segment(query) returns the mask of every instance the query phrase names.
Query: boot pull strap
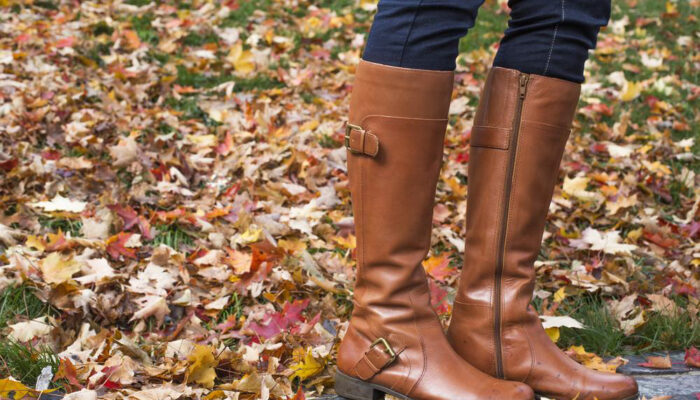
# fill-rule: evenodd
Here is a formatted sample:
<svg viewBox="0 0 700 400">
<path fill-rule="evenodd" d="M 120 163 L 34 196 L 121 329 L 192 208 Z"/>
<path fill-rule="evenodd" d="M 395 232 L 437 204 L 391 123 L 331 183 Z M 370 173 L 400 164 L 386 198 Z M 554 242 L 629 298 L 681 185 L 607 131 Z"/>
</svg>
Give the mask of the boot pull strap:
<svg viewBox="0 0 700 400">
<path fill-rule="evenodd" d="M 360 379 L 369 380 L 382 370 L 390 365 L 395 361 L 397 357 L 406 347 L 402 345 L 394 350 L 386 339 L 382 337 L 375 340 L 355 366 L 355 372 Z"/>
<path fill-rule="evenodd" d="M 346 123 L 345 128 L 345 146 L 350 152 L 358 154 L 363 154 L 374 158 L 377 154 L 379 149 L 379 140 L 377 136 L 357 125 Z"/>
</svg>

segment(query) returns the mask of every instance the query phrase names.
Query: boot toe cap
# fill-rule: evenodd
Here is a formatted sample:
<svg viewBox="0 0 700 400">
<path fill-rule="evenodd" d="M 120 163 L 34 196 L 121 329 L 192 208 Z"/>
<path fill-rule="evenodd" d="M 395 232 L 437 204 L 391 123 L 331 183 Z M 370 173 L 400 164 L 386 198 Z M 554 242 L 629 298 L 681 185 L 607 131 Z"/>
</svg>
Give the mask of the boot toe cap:
<svg viewBox="0 0 700 400">
<path fill-rule="evenodd" d="M 594 394 L 595 398 L 602 400 L 628 400 L 635 399 L 638 394 L 638 386 L 636 380 L 631 377 L 619 374 L 615 374 L 599 373 L 595 378 L 597 389 Z"/>
</svg>

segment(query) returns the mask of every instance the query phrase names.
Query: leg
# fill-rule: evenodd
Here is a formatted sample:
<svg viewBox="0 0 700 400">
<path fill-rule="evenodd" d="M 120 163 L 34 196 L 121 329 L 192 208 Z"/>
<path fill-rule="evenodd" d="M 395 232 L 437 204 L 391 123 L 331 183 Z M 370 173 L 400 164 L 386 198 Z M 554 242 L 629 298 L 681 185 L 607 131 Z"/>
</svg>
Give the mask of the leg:
<svg viewBox="0 0 700 400">
<path fill-rule="evenodd" d="M 546 217 L 578 99 L 587 44 L 595 44 L 595 37 L 585 37 L 580 32 L 597 32 L 600 20 L 580 13 L 584 4 L 591 9 L 598 2 L 594 15 L 607 4 L 609 10 L 609 0 L 566 0 L 564 18 L 551 19 L 547 4 L 535 9 L 535 3 L 555 3 L 560 7 L 564 1 L 512 1 L 514 19 L 499 52 L 496 63 L 508 61 L 510 69 L 497 66 L 492 69 L 482 93 L 472 132 L 469 171 L 466 244 L 463 269 L 448 336 L 456 351 L 471 364 L 495 377 L 525 382 L 539 395 L 560 400 L 625 400 L 637 398 L 637 386 L 633 378 L 590 370 L 576 363 L 557 348 L 546 334 L 535 311 L 530 305 L 535 283 L 534 263 L 539 252 Z M 574 4 L 576 18 L 569 19 L 568 7 Z M 528 19 L 526 11 L 536 16 Z"/>
<path fill-rule="evenodd" d="M 583 71 L 589 50 L 595 48 L 598 33 L 601 26 L 606 26 L 610 17 L 611 5 L 610 0 L 509 0 L 511 11 L 509 25 L 502 40 L 493 66 L 518 70 L 522 72 L 558 78 L 580 83 L 584 80 Z"/>
<path fill-rule="evenodd" d="M 349 326 L 338 351 L 338 371 L 335 388 L 338 395 L 355 400 L 375 400 L 389 394 L 402 399 L 427 400 L 532 400 L 533 391 L 523 383 L 499 381 L 469 365 L 451 347 L 431 306 L 428 284 L 421 262 L 429 251 L 432 214 L 436 187 L 443 154 L 443 142 L 454 78 L 452 72 L 459 38 L 468 28 L 467 24 L 458 21 L 464 0 L 423 0 L 424 4 L 409 0 L 382 0 L 363 61 L 357 67 L 346 131 L 348 169 L 357 243 L 357 271 L 354 292 L 354 307 Z M 455 24 L 451 29 L 443 30 L 438 15 Z M 451 38 L 442 37 L 447 32 Z"/>
<path fill-rule="evenodd" d="M 450 71 L 454 70 L 459 41 L 474 24 L 478 9 L 485 0 L 381 0 L 378 5 L 378 10 L 374 20 L 363 56 L 364 60 L 385 65 L 408 68 Z"/>
</svg>

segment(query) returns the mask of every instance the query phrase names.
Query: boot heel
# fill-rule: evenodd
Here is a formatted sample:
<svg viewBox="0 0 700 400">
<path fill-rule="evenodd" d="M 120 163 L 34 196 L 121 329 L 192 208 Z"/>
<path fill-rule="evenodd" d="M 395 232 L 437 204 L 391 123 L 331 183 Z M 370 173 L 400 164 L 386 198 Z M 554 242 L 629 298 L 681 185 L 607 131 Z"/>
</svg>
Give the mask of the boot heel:
<svg viewBox="0 0 700 400">
<path fill-rule="evenodd" d="M 378 390 L 374 389 L 372 384 L 353 378 L 338 371 L 335 377 L 335 391 L 341 398 L 353 400 L 380 400 L 384 399 L 384 393 Z"/>
</svg>

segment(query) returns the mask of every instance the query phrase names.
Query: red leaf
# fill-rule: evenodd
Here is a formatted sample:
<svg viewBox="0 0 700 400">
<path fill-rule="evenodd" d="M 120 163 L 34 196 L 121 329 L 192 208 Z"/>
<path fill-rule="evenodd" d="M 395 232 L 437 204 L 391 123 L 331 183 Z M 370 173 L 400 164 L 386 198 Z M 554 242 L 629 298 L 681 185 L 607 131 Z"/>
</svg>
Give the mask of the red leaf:
<svg viewBox="0 0 700 400">
<path fill-rule="evenodd" d="M 71 47 L 75 44 L 76 40 L 77 39 L 73 36 L 69 36 L 71 37 L 64 38 L 57 41 L 55 47 L 60 48 Z"/>
<path fill-rule="evenodd" d="M 7 172 L 12 171 L 18 164 L 18 160 L 15 158 L 13 158 L 8 160 L 0 162 L 0 169 L 1 169 Z"/>
<path fill-rule="evenodd" d="M 113 205 L 108 207 L 123 219 L 124 225 L 123 229 L 128 230 L 138 223 L 138 213 L 134 209 L 129 206 L 124 207 L 120 205 Z"/>
<path fill-rule="evenodd" d="M 429 284 L 431 304 L 433 308 L 434 308 L 438 315 L 444 315 L 449 313 L 451 309 L 449 302 L 447 298 L 447 291 L 437 284 L 434 279 L 429 279 Z"/>
<path fill-rule="evenodd" d="M 268 339 L 275 336 L 281 332 L 288 330 L 292 327 L 304 321 L 302 314 L 301 316 L 302 311 L 306 309 L 310 300 L 296 300 L 291 303 L 285 302 L 281 312 L 269 313 L 264 317 L 262 323 L 252 322 L 247 326 L 259 336 Z"/>
<path fill-rule="evenodd" d="M 461 163 L 467 163 L 469 160 L 469 152 L 465 151 L 457 154 L 457 156 L 455 159 L 456 162 Z"/>
<path fill-rule="evenodd" d="M 234 146 L 232 135 L 228 131 L 223 141 L 217 144 L 215 148 L 216 153 L 222 155 L 228 155 L 233 148 Z"/>
<path fill-rule="evenodd" d="M 646 240 L 651 242 L 666 249 L 671 248 L 677 247 L 679 244 L 678 240 L 671 238 L 666 237 L 662 237 L 659 233 L 651 232 L 645 230 L 643 233 L 643 236 Z"/>
<path fill-rule="evenodd" d="M 700 351 L 694 347 L 694 346 L 688 349 L 687 348 L 684 359 L 686 365 L 696 368 L 700 368 Z"/>
</svg>

